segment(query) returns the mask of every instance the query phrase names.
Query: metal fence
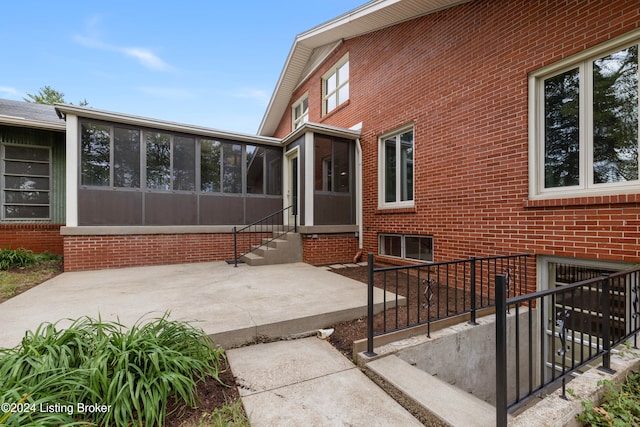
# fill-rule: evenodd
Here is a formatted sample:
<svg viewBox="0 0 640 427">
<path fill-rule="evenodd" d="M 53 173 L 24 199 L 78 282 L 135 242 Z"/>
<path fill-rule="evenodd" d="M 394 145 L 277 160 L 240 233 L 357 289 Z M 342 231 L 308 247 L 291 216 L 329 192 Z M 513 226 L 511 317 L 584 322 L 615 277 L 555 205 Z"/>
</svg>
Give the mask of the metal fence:
<svg viewBox="0 0 640 427">
<path fill-rule="evenodd" d="M 508 298 L 508 279 L 503 273 L 496 276 L 496 390 L 497 426 L 507 426 L 507 413 L 520 407 L 536 395 L 561 386 L 564 397 L 566 380 L 601 357 L 602 361 L 601 370 L 610 371 L 611 349 L 620 344 L 633 338 L 633 345 L 637 348 L 637 335 L 640 330 L 640 311 L 639 299 L 640 269 L 607 274 L 531 294 Z"/>
<path fill-rule="evenodd" d="M 430 336 L 430 322 L 470 312 L 471 323 L 476 323 L 476 311 L 495 305 L 494 278 L 498 273 L 507 277 L 508 287 L 508 295 L 513 296 L 526 292 L 528 278 L 527 273 L 527 254 L 479 258 L 424 264 L 375 268 L 373 254 L 368 255 L 368 333 L 367 354 L 373 354 L 373 337 L 412 327 L 426 324 Z M 385 310 L 374 322 L 374 308 L 373 293 L 376 286 L 384 290 L 383 302 L 384 307 L 393 306 Z M 391 300 L 386 291 L 394 294 Z"/>
</svg>

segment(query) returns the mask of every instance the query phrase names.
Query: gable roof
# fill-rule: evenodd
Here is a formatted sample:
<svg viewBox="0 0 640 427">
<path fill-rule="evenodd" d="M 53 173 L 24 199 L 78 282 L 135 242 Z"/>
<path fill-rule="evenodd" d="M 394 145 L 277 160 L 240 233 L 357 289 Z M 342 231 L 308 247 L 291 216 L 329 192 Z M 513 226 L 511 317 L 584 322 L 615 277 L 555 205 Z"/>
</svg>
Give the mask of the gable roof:
<svg viewBox="0 0 640 427">
<path fill-rule="evenodd" d="M 450 7 L 471 1 L 472 0 L 373 0 L 332 20 L 315 27 L 298 35 L 295 39 L 258 130 L 258 135 L 272 136 L 288 106 L 291 97 L 297 86 L 309 76 L 337 46 L 341 41 L 365 34 Z"/>
<path fill-rule="evenodd" d="M 15 126 L 44 129 L 58 131 L 65 131 L 66 125 L 64 121 L 57 114 L 54 106 L 12 100 L 0 99 L 0 124 L 5 124 Z"/>
</svg>

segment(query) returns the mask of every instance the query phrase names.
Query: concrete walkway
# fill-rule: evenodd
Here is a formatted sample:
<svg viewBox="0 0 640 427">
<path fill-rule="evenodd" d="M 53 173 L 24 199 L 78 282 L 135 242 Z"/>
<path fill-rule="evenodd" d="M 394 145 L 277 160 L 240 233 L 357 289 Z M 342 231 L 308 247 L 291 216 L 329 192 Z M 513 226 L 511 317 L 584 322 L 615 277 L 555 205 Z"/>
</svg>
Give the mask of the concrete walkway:
<svg viewBox="0 0 640 427">
<path fill-rule="evenodd" d="M 18 345 L 26 330 L 34 330 L 40 323 L 89 316 L 131 325 L 144 316 L 157 317 L 170 310 L 172 319 L 197 320 L 196 324 L 226 349 L 262 339 L 295 336 L 365 315 L 367 302 L 366 285 L 326 270 L 301 263 L 258 267 L 241 266 L 235 268 L 221 262 L 64 273 L 0 305 L 0 348 Z M 230 365 L 239 382 L 244 404 L 253 426 L 358 426 L 421 425 L 409 414 L 326 341 L 313 337 L 254 345 L 228 350 Z M 375 301 L 382 301 L 382 291 L 375 288 Z"/>
</svg>

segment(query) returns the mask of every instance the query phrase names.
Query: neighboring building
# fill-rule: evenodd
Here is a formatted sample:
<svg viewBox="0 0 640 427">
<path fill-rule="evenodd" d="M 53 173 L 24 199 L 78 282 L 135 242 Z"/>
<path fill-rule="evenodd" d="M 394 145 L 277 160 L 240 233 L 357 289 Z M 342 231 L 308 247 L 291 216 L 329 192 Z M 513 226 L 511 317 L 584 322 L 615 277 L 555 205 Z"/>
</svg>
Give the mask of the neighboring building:
<svg viewBox="0 0 640 427">
<path fill-rule="evenodd" d="M 66 227 L 62 229 L 67 269 L 227 259 L 232 255 L 231 226 L 244 224 L 276 210 L 296 203 L 303 237 L 303 259 L 313 265 L 352 261 L 361 252 L 373 252 L 384 262 L 436 261 L 500 254 L 527 253 L 534 255 L 543 286 L 563 281 L 558 264 L 570 264 L 584 270 L 609 271 L 640 262 L 640 189 L 638 155 L 638 57 L 640 4 L 628 1 L 521 1 L 375 0 L 297 36 L 256 137 L 66 105 L 56 106 L 66 121 Z"/>
<path fill-rule="evenodd" d="M 53 106 L 0 99 L 0 249 L 9 249 L 25 248 L 38 252 L 63 253 L 63 239 L 60 233 L 60 227 L 65 224 L 65 122 L 59 118 Z"/>
</svg>

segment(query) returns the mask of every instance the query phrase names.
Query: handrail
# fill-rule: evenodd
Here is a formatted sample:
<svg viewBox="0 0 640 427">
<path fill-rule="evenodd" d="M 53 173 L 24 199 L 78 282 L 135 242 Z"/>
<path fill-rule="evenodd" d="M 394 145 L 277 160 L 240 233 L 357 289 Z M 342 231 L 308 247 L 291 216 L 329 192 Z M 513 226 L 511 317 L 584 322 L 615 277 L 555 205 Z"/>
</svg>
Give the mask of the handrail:
<svg viewBox="0 0 640 427">
<path fill-rule="evenodd" d="M 297 210 L 295 205 L 290 205 L 241 228 L 233 227 L 234 241 L 234 267 L 237 267 L 239 258 L 264 246 L 268 247 L 269 243 L 278 238 L 291 232 L 291 224 L 284 225 L 285 214 L 293 213 L 293 232 L 297 234 Z M 238 234 L 243 232 L 249 233 L 249 250 L 238 255 Z M 271 238 L 264 238 L 264 233 L 271 233 Z M 254 236 L 258 239 L 258 244 L 255 244 Z M 280 234 L 274 234 L 279 227 Z"/>
</svg>

